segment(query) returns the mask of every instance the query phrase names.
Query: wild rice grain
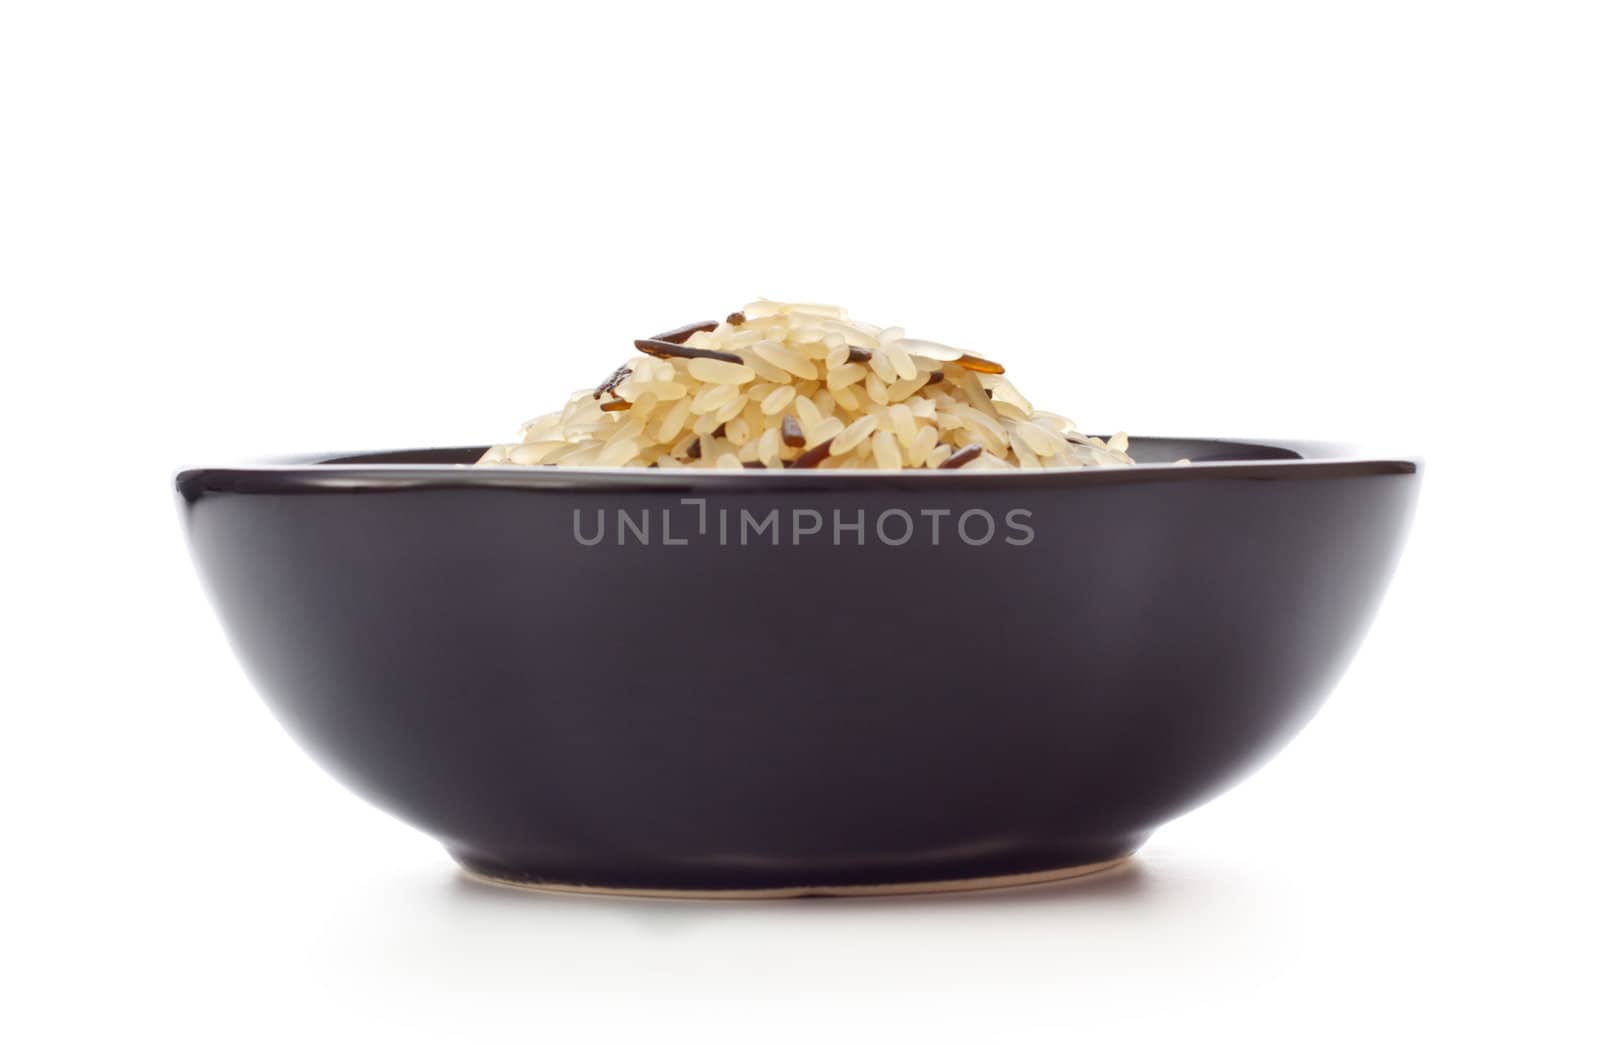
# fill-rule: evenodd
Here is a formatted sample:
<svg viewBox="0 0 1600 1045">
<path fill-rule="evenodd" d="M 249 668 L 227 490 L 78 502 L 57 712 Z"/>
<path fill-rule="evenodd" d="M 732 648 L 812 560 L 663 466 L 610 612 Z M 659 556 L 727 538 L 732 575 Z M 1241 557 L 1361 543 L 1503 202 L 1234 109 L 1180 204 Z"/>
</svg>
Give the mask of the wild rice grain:
<svg viewBox="0 0 1600 1045">
<path fill-rule="evenodd" d="M 648 340 L 677 344 L 681 344 L 689 339 L 695 333 L 714 331 L 718 325 L 715 321 L 704 321 L 685 325 L 654 336 Z"/>
<path fill-rule="evenodd" d="M 1006 370 L 1001 364 L 968 354 L 964 354 L 953 361 L 959 366 L 970 371 L 989 374 L 1003 374 Z"/>
<path fill-rule="evenodd" d="M 984 448 L 976 443 L 971 443 L 955 451 L 937 467 L 944 469 L 956 469 L 976 459 L 984 452 Z"/>
<path fill-rule="evenodd" d="M 792 415 L 784 414 L 781 423 L 781 439 L 784 444 L 791 447 L 800 447 L 805 445 L 806 440 L 798 422 Z"/>
<path fill-rule="evenodd" d="M 814 468 L 829 456 L 831 451 L 831 440 L 820 443 L 800 456 L 792 464 L 792 468 Z"/>
<path fill-rule="evenodd" d="M 597 400 L 607 393 L 614 395 L 617 386 L 632 373 L 632 369 L 628 364 L 621 365 L 593 391 L 593 398 Z"/>
<path fill-rule="evenodd" d="M 634 342 L 635 347 L 640 351 L 658 358 L 682 358 L 686 359 L 703 358 L 738 364 L 744 362 L 740 357 L 731 353 L 712 350 L 693 348 L 660 339 L 641 339 Z"/>
</svg>

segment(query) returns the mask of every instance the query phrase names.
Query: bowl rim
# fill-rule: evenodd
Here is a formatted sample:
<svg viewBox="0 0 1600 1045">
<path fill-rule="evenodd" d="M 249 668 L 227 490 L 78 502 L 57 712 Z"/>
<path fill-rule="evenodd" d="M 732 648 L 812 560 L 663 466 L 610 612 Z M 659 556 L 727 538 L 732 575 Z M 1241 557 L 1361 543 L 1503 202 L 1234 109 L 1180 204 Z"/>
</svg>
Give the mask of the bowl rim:
<svg viewBox="0 0 1600 1045">
<path fill-rule="evenodd" d="M 789 470 L 746 469 L 740 470 L 514 466 L 477 467 L 461 463 L 385 463 L 347 459 L 402 454 L 482 454 L 488 444 L 289 455 L 225 465 L 180 468 L 174 478 L 179 492 L 191 497 L 201 492 L 338 492 L 432 488 L 567 490 L 708 490 L 754 492 L 881 489 L 895 490 L 1025 488 L 1051 489 L 1090 485 L 1230 479 L 1273 480 L 1419 474 L 1424 463 L 1419 455 L 1365 454 L 1350 444 L 1296 439 L 1136 436 L 1133 443 L 1150 440 L 1257 447 L 1299 455 L 1294 457 L 1197 461 L 1187 464 L 1159 462 L 1119 467 L 1029 469 L 1025 471 L 983 471 L 911 469 L 889 472 L 871 469 Z"/>
</svg>

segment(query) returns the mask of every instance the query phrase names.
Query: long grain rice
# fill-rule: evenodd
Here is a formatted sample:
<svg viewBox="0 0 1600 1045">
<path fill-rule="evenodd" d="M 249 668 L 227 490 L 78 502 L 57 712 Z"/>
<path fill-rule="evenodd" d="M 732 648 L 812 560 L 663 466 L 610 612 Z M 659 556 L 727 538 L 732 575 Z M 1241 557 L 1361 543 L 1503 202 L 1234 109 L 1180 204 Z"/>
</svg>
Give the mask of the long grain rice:
<svg viewBox="0 0 1600 1045">
<path fill-rule="evenodd" d="M 1133 465 L 1124 432 L 1104 439 L 1084 435 L 1063 415 L 1037 410 L 1004 375 L 1004 367 L 976 353 L 853 320 L 840 307 L 763 301 L 751 303 L 721 323 L 694 323 L 636 342 L 641 352 L 594 388 L 578 390 L 561 409 L 524 423 L 517 442 L 489 447 L 478 464 L 501 466 L 712 468 L 1036 469 Z"/>
</svg>

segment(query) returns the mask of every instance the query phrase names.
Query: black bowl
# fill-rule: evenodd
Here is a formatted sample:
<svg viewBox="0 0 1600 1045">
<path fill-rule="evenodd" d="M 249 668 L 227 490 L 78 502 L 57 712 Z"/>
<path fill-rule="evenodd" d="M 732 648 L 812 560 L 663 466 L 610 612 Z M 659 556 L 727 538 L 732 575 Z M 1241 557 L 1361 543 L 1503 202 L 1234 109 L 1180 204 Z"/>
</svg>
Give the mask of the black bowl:
<svg viewBox="0 0 1600 1045">
<path fill-rule="evenodd" d="M 176 480 L 193 553 L 242 662 L 288 731 L 353 790 L 439 839 L 467 870 L 502 882 L 650 894 L 766 895 L 921 890 L 1041 880 L 1102 868 L 1129 855 L 1159 825 L 1210 798 L 1285 742 L 1308 720 L 1354 653 L 1401 548 L 1419 481 L 1416 460 L 1349 457 L 1312 445 L 1139 438 L 1131 452 L 1143 462 L 1193 458 L 1194 464 L 1029 473 L 706 472 L 464 467 L 482 448 L 392 452 L 185 471 Z"/>
</svg>

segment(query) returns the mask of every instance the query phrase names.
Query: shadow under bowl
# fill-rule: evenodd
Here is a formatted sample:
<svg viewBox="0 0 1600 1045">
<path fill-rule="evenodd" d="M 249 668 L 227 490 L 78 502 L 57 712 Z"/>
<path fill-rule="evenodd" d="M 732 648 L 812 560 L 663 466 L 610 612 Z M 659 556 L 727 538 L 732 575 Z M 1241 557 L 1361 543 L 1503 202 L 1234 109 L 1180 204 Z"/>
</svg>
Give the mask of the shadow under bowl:
<svg viewBox="0 0 1600 1045">
<path fill-rule="evenodd" d="M 437 838 L 475 876 L 526 885 L 659 895 L 762 896 L 964 888 L 1066 877 L 1120 861 L 1159 825 L 1212 797 L 1285 743 L 1314 713 L 1358 645 L 1399 555 L 1420 477 L 1415 459 L 1356 457 L 1317 444 L 1135 438 L 1130 451 L 1142 464 L 1133 468 L 1019 473 L 706 472 L 467 467 L 482 447 L 308 457 L 259 466 L 191 469 L 177 475 L 180 506 L 195 560 L 241 661 L 287 731 L 333 774 L 370 801 Z"/>
</svg>

